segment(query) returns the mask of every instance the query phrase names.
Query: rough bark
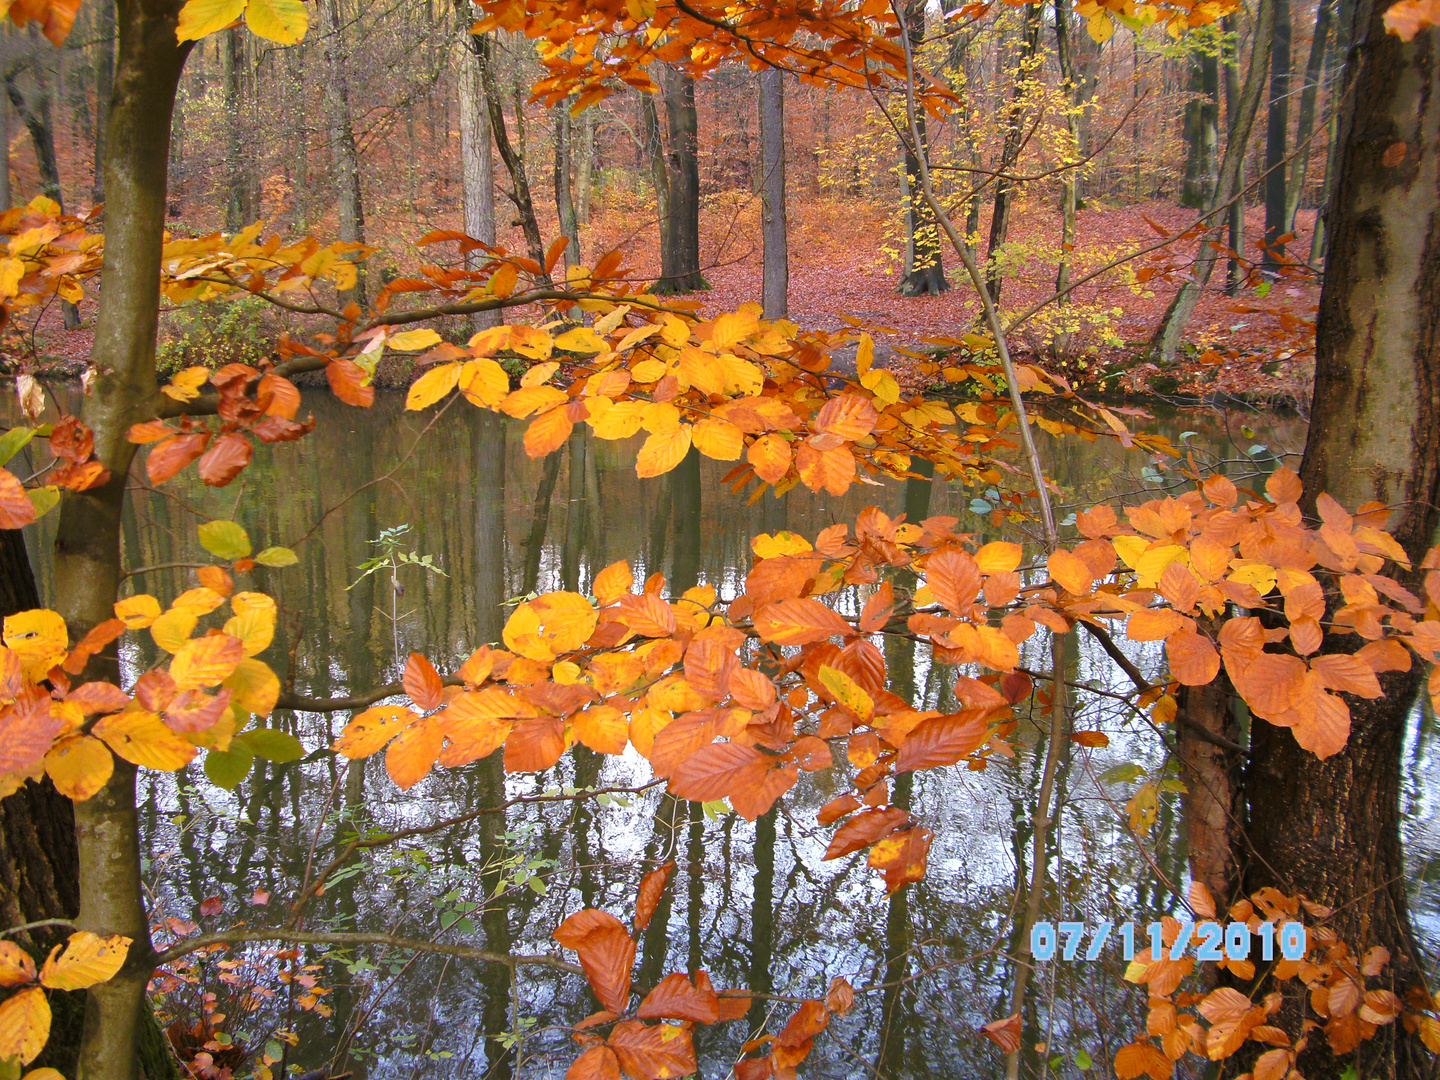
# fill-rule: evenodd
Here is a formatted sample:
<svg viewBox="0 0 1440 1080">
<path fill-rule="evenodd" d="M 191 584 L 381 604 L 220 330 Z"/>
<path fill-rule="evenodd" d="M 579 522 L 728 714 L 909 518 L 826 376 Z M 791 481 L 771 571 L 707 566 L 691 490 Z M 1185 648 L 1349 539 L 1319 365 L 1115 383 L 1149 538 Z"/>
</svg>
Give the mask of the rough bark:
<svg viewBox="0 0 1440 1080">
<path fill-rule="evenodd" d="M 1081 153 L 1080 138 L 1080 111 L 1083 92 L 1077 77 L 1070 22 L 1072 9 L 1068 0 L 1055 0 L 1055 25 L 1057 56 L 1063 84 L 1072 94 L 1072 108 L 1065 114 L 1070 140 L 1068 151 L 1078 157 Z M 1058 306 L 1069 306 L 1072 301 L 1068 291 L 1070 278 L 1070 252 L 1074 247 L 1079 191 L 1080 170 L 1076 167 L 1061 176 L 1061 243 L 1055 286 Z M 1058 356 L 1065 355 L 1071 334 L 1060 330 L 1052 342 L 1052 352 Z"/>
<path fill-rule="evenodd" d="M 109 149 L 106 167 L 107 239 L 93 353 L 98 375 L 82 405 L 81 418 L 94 432 L 95 455 L 111 472 L 111 479 L 96 489 L 62 494 L 55 546 L 55 608 L 65 619 L 73 640 L 112 614 L 120 577 L 120 527 L 128 474 L 136 448 L 124 438 L 129 425 L 154 415 L 158 398 L 154 366 L 170 127 L 177 83 L 190 44 L 175 41 L 180 0 L 117 0 L 118 36 L 116 87 L 109 120 Z M 90 990 L 79 1068 L 86 1080 L 133 1080 L 147 1011 L 145 989 L 154 961 L 141 882 L 133 766 L 117 760 L 113 776 L 101 792 L 76 807 L 81 893 L 79 928 L 102 934 L 121 933 L 134 939 L 127 962 L 114 979 Z M 92 660 L 86 677 L 120 678 L 114 649 Z"/>
<path fill-rule="evenodd" d="M 1184 122 L 1187 145 L 1187 156 L 1181 202 L 1183 206 L 1198 208 L 1205 206 L 1213 197 L 1217 169 L 1219 65 L 1217 55 L 1205 43 L 1190 59 L 1189 88 L 1192 98 L 1186 104 Z"/>
<path fill-rule="evenodd" d="M 560 231 L 568 240 L 564 253 L 564 262 L 567 267 L 580 265 L 580 244 L 572 184 L 572 122 L 568 100 L 553 109 L 555 144 L 553 177 L 558 220 Z"/>
<path fill-rule="evenodd" d="M 338 0 L 319 0 L 323 23 L 323 49 L 326 69 L 325 90 L 327 143 L 331 159 L 332 179 L 339 221 L 339 239 L 344 242 L 365 243 L 365 227 L 359 158 L 354 133 L 347 66 L 348 58 Z M 354 301 L 364 307 L 366 295 L 363 263 L 357 266 L 357 280 L 354 289 L 341 291 L 338 298 L 342 305 Z"/>
<path fill-rule="evenodd" d="M 1287 178 L 1284 164 L 1288 149 L 1288 130 L 1290 79 L 1292 62 L 1290 0 L 1275 0 L 1275 13 L 1270 45 L 1270 69 L 1265 162 L 1265 247 L 1261 266 L 1268 275 L 1274 276 L 1284 258 L 1284 245 L 1278 241 L 1288 231 L 1287 208 Z"/>
<path fill-rule="evenodd" d="M 1339 124 L 1337 175 L 1328 210 L 1331 235 L 1317 329 L 1317 364 L 1311 423 L 1301 473 L 1309 501 L 1326 491 L 1348 507 L 1374 500 L 1395 507 L 1389 529 L 1417 564 L 1440 526 L 1440 55 L 1440 30 L 1425 31 L 1408 45 L 1384 31 L 1384 1 L 1362 0 L 1356 14 L 1356 35 Z M 1288 731 L 1257 723 L 1247 784 L 1249 803 L 1248 836 L 1255 852 L 1245 875 L 1247 889 L 1273 883 L 1336 908 L 1335 929 L 1358 950 L 1380 943 L 1392 952 L 1393 990 L 1402 997 L 1422 980 L 1405 900 L 1407 880 L 1399 834 L 1402 745 L 1408 711 L 1424 672 L 1417 666 L 1381 677 L 1386 697 L 1372 702 L 1349 699 L 1353 727 L 1345 749 L 1323 761 L 1300 749 Z M 1397 1023 L 1341 1061 L 1329 1056 L 1322 1042 L 1296 1064 L 1309 1080 L 1332 1080 L 1353 1064 L 1361 1076 L 1416 1078 L 1427 1075 L 1430 1057 Z M 1386 165 L 1385 154 L 1398 142 L 1409 148 L 1399 164 Z"/>
<path fill-rule="evenodd" d="M 654 94 L 640 94 L 642 139 L 655 199 L 658 225 L 661 272 L 660 280 L 667 280 L 677 275 L 678 271 L 675 254 L 671 246 L 672 235 L 669 226 L 672 210 L 670 176 L 665 161 L 664 144 Z"/>
<path fill-rule="evenodd" d="M 221 32 L 219 41 L 225 106 L 226 150 L 225 164 L 226 182 L 226 229 L 233 235 L 258 220 L 261 214 L 259 185 L 252 165 L 251 154 L 242 128 L 247 110 L 245 87 L 245 28 L 236 26 Z"/>
<path fill-rule="evenodd" d="M 104 169 L 108 115 L 114 86 L 115 18 L 113 4 L 103 3 L 96 6 L 96 42 L 97 56 L 94 73 L 96 92 L 96 106 L 93 136 L 93 166 L 92 201 L 96 204 L 104 202 Z M 8 129 L 0 134 L 8 136 Z"/>
<path fill-rule="evenodd" d="M 464 10 L 467 4 L 460 5 L 462 26 L 457 53 L 459 68 L 457 80 L 464 231 L 471 237 L 493 246 L 496 238 L 491 131 L 480 67 L 480 40 L 469 32 L 468 19 Z M 501 324 L 500 311 L 478 312 L 471 316 L 472 329 L 478 331 Z M 481 253 L 471 252 L 466 255 L 467 268 L 473 269 L 482 263 Z"/>
<path fill-rule="evenodd" d="M 1228 41 L 1233 40 L 1233 46 L 1228 46 L 1224 62 L 1223 78 L 1225 90 L 1227 132 L 1235 129 L 1242 94 L 1240 76 L 1240 35 L 1238 21 L 1235 16 L 1226 16 L 1222 21 L 1222 30 Z M 1246 275 L 1237 256 L 1243 249 L 1244 198 L 1232 201 L 1227 213 L 1227 245 L 1233 254 L 1227 260 L 1226 293 L 1231 296 L 1236 295 Z M 1237 175 L 1237 190 L 1244 188 L 1244 162 L 1242 157 Z"/>
<path fill-rule="evenodd" d="M 778 69 L 768 68 L 760 74 L 760 96 L 759 109 L 761 156 L 762 273 L 762 302 L 764 319 L 776 319 L 788 317 L 788 253 L 785 162 L 784 95 L 782 75 Z"/>
<path fill-rule="evenodd" d="M 669 139 L 667 160 L 669 173 L 670 211 L 664 223 L 670 234 L 670 248 L 674 263 L 670 271 L 664 272 L 656 291 L 663 293 L 680 293 L 709 289 L 709 285 L 701 273 L 699 235 L 700 191 L 698 149 L 698 117 L 695 101 L 695 79 L 667 67 L 663 82 L 663 95 Z"/>
<path fill-rule="evenodd" d="M 1190 317 L 1216 265 L 1218 254 L 1210 244 L 1219 228 L 1215 218 L 1220 208 L 1238 196 L 1243 163 L 1261 96 L 1269 52 L 1269 41 L 1274 22 L 1275 0 L 1260 0 L 1252 49 L 1246 75 L 1227 137 L 1227 143 L 1214 198 L 1207 214 L 1211 228 L 1200 240 L 1191 280 L 1184 283 L 1170 303 L 1150 343 L 1150 354 L 1154 360 L 1164 366 L 1173 364 Z"/>
</svg>

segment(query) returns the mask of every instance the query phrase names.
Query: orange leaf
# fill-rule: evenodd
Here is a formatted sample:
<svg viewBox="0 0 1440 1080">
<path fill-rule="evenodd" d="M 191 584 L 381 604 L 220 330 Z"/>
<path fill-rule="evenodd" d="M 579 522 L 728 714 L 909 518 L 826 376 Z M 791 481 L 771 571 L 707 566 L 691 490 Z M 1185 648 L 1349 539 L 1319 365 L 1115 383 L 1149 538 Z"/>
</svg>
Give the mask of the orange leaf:
<svg viewBox="0 0 1440 1080">
<path fill-rule="evenodd" d="M 343 359 L 335 359 L 326 364 L 326 375 L 333 393 L 343 402 L 352 406 L 369 408 L 373 403 L 375 394 L 374 387 L 366 384 L 367 375 L 363 368 L 352 361 Z"/>
<path fill-rule="evenodd" d="M 608 606 L 629 592 L 635 580 L 627 562 L 619 561 L 608 566 L 596 575 L 591 587 L 593 593 L 602 606 Z"/>
<path fill-rule="evenodd" d="M 879 418 L 879 414 L 871 403 L 858 395 L 844 394 L 827 401 L 816 416 L 813 424 L 814 430 L 833 434 L 852 442 L 870 434 Z"/>
<path fill-rule="evenodd" d="M 753 620 L 756 630 L 763 641 L 783 645 L 802 645 L 825 640 L 833 636 L 852 636 L 854 632 L 846 621 L 832 609 L 813 599 L 796 598 L 782 600 L 766 605 L 755 613 Z"/>
<path fill-rule="evenodd" d="M 1172 676 L 1184 685 L 1197 686 L 1209 684 L 1219 674 L 1220 658 L 1209 639 L 1191 629 L 1180 629 L 1166 639 L 1165 648 Z"/>
<path fill-rule="evenodd" d="M 647 928 L 659 903 L 669 879 L 675 868 L 675 863 L 671 860 L 659 868 L 646 874 L 638 890 L 635 919 L 635 929 L 639 931 Z"/>
<path fill-rule="evenodd" d="M 17 478 L 6 469 L 0 467 L 0 529 L 15 529 L 32 523 L 35 519 L 34 507 Z"/>
<path fill-rule="evenodd" d="M 835 976 L 830 983 L 825 1000 L 826 1007 L 831 1014 L 844 1017 L 854 1006 L 854 990 L 850 983 L 842 976 Z"/>
<path fill-rule="evenodd" d="M 654 638 L 665 637 L 675 632 L 676 624 L 674 611 L 662 598 L 648 593 L 638 595 L 628 594 L 621 597 L 619 603 L 620 621 L 640 635 Z"/>
<path fill-rule="evenodd" d="M 647 1025 L 638 1020 L 624 1020 L 615 1026 L 608 1041 L 618 1057 L 625 1073 L 634 1078 L 684 1077 L 693 1074 L 698 1070 L 691 1034 L 688 1029 L 667 1024 Z"/>
<path fill-rule="evenodd" d="M 674 469 L 690 450 L 692 436 L 691 425 L 680 424 L 670 429 L 654 432 L 648 437 L 638 453 L 636 466 L 637 476 L 643 478 L 661 475 Z"/>
<path fill-rule="evenodd" d="M 603 925 L 586 934 L 576 950 L 582 967 L 596 997 L 605 1008 L 618 1014 L 626 1010 L 630 996 L 631 972 L 637 944 L 617 920 L 613 925 Z"/>
<path fill-rule="evenodd" d="M 413 702 L 423 711 L 428 711 L 438 708 L 441 703 L 442 681 L 437 671 L 425 657 L 417 653 L 412 653 L 406 663 L 402 678 L 402 685 Z"/>
<path fill-rule="evenodd" d="M 981 584 L 980 570 L 974 559 L 964 552 L 954 548 L 949 548 L 930 556 L 925 565 L 927 580 L 932 593 L 952 614 L 963 617 L 969 615 L 980 590 Z"/>
<path fill-rule="evenodd" d="M 1064 549 L 1058 549 L 1048 557 L 1047 566 L 1051 578 L 1072 595 L 1082 596 L 1089 593 L 1094 580 L 1089 567 L 1083 559 Z"/>
<path fill-rule="evenodd" d="M 1020 1015 L 1016 1013 L 1004 1019 L 991 1022 L 980 1029 L 980 1033 L 994 1043 L 1007 1055 L 1019 1051 L 1022 1028 Z"/>
<path fill-rule="evenodd" d="M 854 478 L 856 469 L 854 457 L 848 448 L 842 445 L 820 450 L 807 441 L 800 445 L 796 455 L 796 467 L 803 482 L 813 491 L 824 490 L 837 497 L 845 494 Z"/>
<path fill-rule="evenodd" d="M 551 409 L 538 415 L 527 428 L 524 437 L 524 446 L 527 456 L 533 459 L 546 456 L 564 444 L 573 430 L 573 421 L 568 417 L 566 407 L 562 405 Z"/>
<path fill-rule="evenodd" d="M 1146 1041 L 1129 1044 L 1117 1052 L 1115 1059 L 1115 1071 L 1119 1080 L 1131 1080 L 1147 1073 L 1153 1080 L 1168 1080 L 1173 1074 L 1173 1062 L 1153 1043 Z"/>
<path fill-rule="evenodd" d="M 910 817 L 907 811 L 893 807 L 865 811 L 853 818 L 838 829 L 823 857 L 822 862 L 840 858 L 871 845 L 909 822 Z"/>
<path fill-rule="evenodd" d="M 1171 609 L 1146 609 L 1133 613 L 1127 623 L 1127 636 L 1130 640 L 1144 642 L 1166 639 L 1183 626 L 1183 617 Z"/>
<path fill-rule="evenodd" d="M 873 633 L 881 629 L 893 614 L 895 602 L 893 588 L 889 581 L 884 581 L 863 607 L 857 626 L 862 633 Z"/>
<path fill-rule="evenodd" d="M 1317 673 L 1328 689 L 1350 693 L 1363 698 L 1373 699 L 1381 697 L 1383 693 L 1372 669 L 1364 660 L 1352 655 L 1331 654 L 1315 657 L 1311 662 L 1311 669 Z"/>
<path fill-rule="evenodd" d="M 618 1059 L 614 1051 L 608 1045 L 600 1044 L 591 1047 L 578 1057 L 566 1072 L 564 1080 L 620 1080 L 621 1075 Z"/>
<path fill-rule="evenodd" d="M 536 772 L 553 767 L 566 749 L 561 720 L 554 717 L 537 717 L 520 721 L 506 738 L 505 745 L 504 768 L 506 772 Z"/>
<path fill-rule="evenodd" d="M 227 486 L 249 463 L 253 455 L 253 447 L 247 438 L 239 432 L 230 432 L 220 437 L 200 456 L 197 469 L 202 480 L 206 485 L 216 487 Z"/>
<path fill-rule="evenodd" d="M 896 768 L 900 773 L 954 764 L 977 749 L 985 740 L 988 728 L 987 721 L 993 710 L 986 708 L 972 708 L 956 713 L 924 720 L 909 733 L 901 746 Z"/>
<path fill-rule="evenodd" d="M 796 783 L 797 773 L 796 767 L 777 768 L 778 759 L 741 744 L 730 742 L 704 746 L 680 762 L 671 775 L 669 790 L 678 797 L 700 802 L 729 798 L 736 812 L 751 822 L 768 810 L 777 798 Z"/>
<path fill-rule="evenodd" d="M 879 841 L 872 847 L 868 862 L 871 867 L 883 871 L 888 893 L 892 893 L 905 884 L 921 880 L 925 877 L 929 849 L 933 839 L 933 831 L 922 827 L 917 827 L 897 832 Z"/>
<path fill-rule="evenodd" d="M 1283 466 L 1270 475 L 1266 483 L 1266 493 L 1278 504 L 1296 503 L 1299 499 L 1303 489 L 1298 475 L 1287 467 Z"/>
<path fill-rule="evenodd" d="M 775 484 L 782 480 L 788 472 L 792 461 L 792 452 L 790 443 L 777 434 L 766 434 L 752 443 L 747 453 L 747 459 L 761 479 L 771 484 Z"/>
<path fill-rule="evenodd" d="M 146 460 L 146 474 L 153 484 L 162 483 L 175 475 L 203 453 L 210 437 L 208 430 L 197 433 L 173 436 L 158 443 L 151 451 Z"/>
<path fill-rule="evenodd" d="M 674 973 L 663 978 L 642 1002 L 636 1014 L 639 1019 L 671 1019 L 709 1024 L 718 1021 L 720 1014 L 719 1000 L 705 972 L 696 972 L 697 985 L 681 973 Z"/>
<path fill-rule="evenodd" d="M 407 790 L 431 771 L 440 753 L 443 743 L 443 731 L 433 717 L 423 717 L 402 731 L 390 744 L 386 754 L 386 769 L 391 778 L 401 790 Z"/>
<path fill-rule="evenodd" d="M 379 706 L 361 712 L 348 723 L 340 736 L 332 746 L 333 750 L 351 759 L 368 757 L 386 746 L 403 728 L 414 720 L 416 715 L 412 710 L 401 706 Z"/>
</svg>

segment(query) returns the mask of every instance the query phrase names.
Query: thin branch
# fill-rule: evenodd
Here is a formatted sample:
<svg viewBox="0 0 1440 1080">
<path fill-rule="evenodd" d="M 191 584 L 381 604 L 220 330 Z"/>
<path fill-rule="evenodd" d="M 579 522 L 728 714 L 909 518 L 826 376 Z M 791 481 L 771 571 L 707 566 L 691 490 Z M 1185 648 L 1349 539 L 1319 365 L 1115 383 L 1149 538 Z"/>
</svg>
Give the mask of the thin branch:
<svg viewBox="0 0 1440 1080">
<path fill-rule="evenodd" d="M 554 956 L 516 955 L 498 953 L 470 946 L 423 941 L 384 933 L 303 931 L 280 929 L 238 930 L 200 935 L 190 938 L 155 956 L 154 963 L 158 967 L 217 945 L 230 946 L 251 943 L 271 942 L 349 946 L 373 944 L 409 951 L 441 955 L 503 965 L 513 970 L 520 967 L 545 967 L 573 974 L 584 974 L 580 967 Z"/>
</svg>

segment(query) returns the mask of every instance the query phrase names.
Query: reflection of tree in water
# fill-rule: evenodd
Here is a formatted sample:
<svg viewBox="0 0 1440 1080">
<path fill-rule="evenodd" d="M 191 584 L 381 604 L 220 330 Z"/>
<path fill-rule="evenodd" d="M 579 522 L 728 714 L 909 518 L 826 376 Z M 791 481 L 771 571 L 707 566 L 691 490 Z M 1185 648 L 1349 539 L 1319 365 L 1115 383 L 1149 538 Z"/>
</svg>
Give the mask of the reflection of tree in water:
<svg viewBox="0 0 1440 1080">
<path fill-rule="evenodd" d="M 895 780 L 892 801 L 912 807 L 937 833 L 928 880 L 886 899 L 862 857 L 819 863 L 831 830 L 816 828 L 814 812 L 838 790 L 828 773 L 811 774 L 754 825 L 651 792 L 627 809 L 584 802 L 519 807 L 356 857 L 359 870 L 312 902 L 306 925 L 379 929 L 432 937 L 439 927 L 436 899 L 453 889 L 478 902 L 474 934 L 449 929 L 440 939 L 526 953 L 554 952 L 553 926 L 582 906 L 602 907 L 629 921 L 640 876 L 671 856 L 678 867 L 641 947 L 637 989 L 673 971 L 705 967 L 717 986 L 818 998 L 834 973 L 881 988 L 857 995 L 856 1010 L 816 1043 L 816 1075 L 909 1077 L 998 1074 L 999 1055 L 974 1029 L 1005 1014 L 1013 973 L 1010 911 L 1030 866 L 1030 834 L 1043 733 L 1021 718 L 1016 759 L 977 773 L 936 773 Z M 268 496 L 245 504 L 256 543 L 291 543 L 315 529 L 297 565 L 245 584 L 274 590 L 284 612 L 314 609 L 329 616 L 308 624 L 291 670 L 297 691 L 322 696 L 358 691 L 394 675 L 386 626 L 374 616 L 374 578 L 348 590 L 378 530 L 408 520 L 417 551 L 434 554 L 448 576 L 406 579 L 402 642 L 454 667 L 476 643 L 500 640 L 508 598 L 538 588 L 587 589 L 595 571 L 618 558 L 629 559 L 638 579 L 661 570 L 675 594 L 704 579 L 729 596 L 750 562 L 749 536 L 791 528 L 808 538 L 873 501 L 916 522 L 934 513 L 961 517 L 960 527 L 1002 535 L 967 509 L 974 492 L 924 479 L 832 500 L 799 489 L 749 506 L 717 485 L 726 468 L 693 455 L 664 478 L 636 480 L 632 450 L 578 435 L 545 461 L 528 461 L 509 423 L 472 412 L 450 445 L 416 455 L 390 485 L 376 485 L 314 525 L 381 462 L 400 460 L 412 441 L 400 410 L 380 405 L 340 453 L 321 443 L 288 445 L 285 477 L 307 476 L 303 490 L 257 460 L 252 483 Z M 505 776 L 499 755 L 397 793 L 379 760 L 342 771 L 331 754 L 301 765 L 258 768 L 231 797 L 191 775 L 196 788 L 184 796 L 198 825 L 181 841 L 170 821 L 182 799 L 167 777 L 152 781 L 145 813 L 153 851 L 192 849 L 200 873 L 173 881 L 157 863 L 164 895 L 181 915 L 209 894 L 244 901 L 260 885 L 276 897 L 250 917 L 257 924 L 283 918 L 317 834 L 316 862 L 328 861 L 356 830 L 424 824 L 553 787 L 623 785 L 638 775 L 629 763 L 579 749 L 542 777 Z M 293 1017 L 302 1044 L 286 1063 L 354 1069 L 360 1077 L 563 1075 L 571 1045 L 565 1028 L 597 1008 L 579 977 L 475 964 L 357 949 L 348 955 L 378 968 L 352 976 L 332 961 L 323 972 L 335 1017 Z M 1080 692 L 1077 728 L 1104 728 L 1117 741 L 1108 752 L 1078 752 L 1061 775 L 1046 917 L 1142 922 L 1175 905 L 1167 880 L 1183 886 L 1185 854 L 1173 799 L 1161 798 L 1156 830 L 1145 841 L 1163 874 L 1153 873 L 1098 792 L 1093 776 L 1126 759 L 1158 771 L 1168 749 L 1121 726 L 1121 713 Z M 1077 1045 L 1104 1063 L 1133 1028 L 1131 1003 L 1113 953 L 1102 963 L 1040 966 L 1028 1006 L 1072 1076 Z M 194 508 L 227 517 L 234 497 L 179 485 L 171 497 L 142 493 L 133 504 L 153 528 L 126 523 L 127 564 L 158 567 L 193 549 Z M 955 671 L 899 636 L 882 641 L 895 692 L 921 707 L 953 712 Z M 746 1020 L 697 1035 L 703 1075 L 721 1075 L 762 1021 L 776 1032 L 794 1007 L 757 997 Z M 1052 470 L 1067 490 L 1082 493 L 1118 461 L 1075 442 Z M 501 882 L 503 863 L 523 857 L 556 860 L 546 896 Z M 1071 681 L 1126 689 L 1103 656 L 1082 651 L 1066 667 Z M 285 716 L 310 749 L 330 743 L 348 717 Z M 185 567 L 146 574 L 135 585 L 167 599 L 193 584 Z M 1436 721 L 1427 712 L 1413 741 L 1416 760 L 1434 756 Z M 1417 883 L 1435 878 L 1434 840 L 1417 850 Z M 1419 772 L 1407 802 L 1419 814 L 1433 797 Z M 534 1021 L 517 1052 L 501 1042 L 520 1017 Z M 282 671 L 289 642 L 280 631 L 272 655 Z M 1199 420 L 1179 418 L 1171 437 L 1191 427 L 1212 438 Z M 1131 784 L 1105 788 L 1122 808 Z M 143 668 L 155 660 L 141 649 L 128 661 Z M 1024 661 L 1044 668 L 1043 642 Z M 1144 458 L 1128 457 L 1122 467 L 1137 475 Z M 1025 1071 L 1044 1069 L 1032 1046 Z M 863 586 L 843 602 L 864 603 Z M 454 1057 L 429 1060 L 422 1047 Z"/>
</svg>

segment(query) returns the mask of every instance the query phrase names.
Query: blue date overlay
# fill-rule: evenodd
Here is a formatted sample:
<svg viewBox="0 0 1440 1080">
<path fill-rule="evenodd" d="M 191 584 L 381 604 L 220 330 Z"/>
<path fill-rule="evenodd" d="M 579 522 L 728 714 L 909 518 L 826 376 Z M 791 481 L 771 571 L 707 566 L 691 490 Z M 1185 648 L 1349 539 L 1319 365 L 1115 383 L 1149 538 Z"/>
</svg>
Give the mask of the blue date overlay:
<svg viewBox="0 0 1440 1080">
<path fill-rule="evenodd" d="M 1157 921 L 1147 926 L 1148 955 L 1140 958 L 1179 960 L 1194 950 L 1193 955 L 1198 961 L 1241 961 L 1251 958 L 1253 938 L 1258 938 L 1257 958 L 1263 962 L 1281 958 L 1292 961 L 1300 960 L 1306 954 L 1307 929 L 1301 923 L 1285 922 L 1277 928 L 1273 922 L 1262 923 L 1253 934 L 1248 925 L 1242 922 L 1229 923 L 1180 921 L 1180 932 L 1170 946 L 1164 945 L 1162 924 Z M 1030 944 L 1032 956 L 1040 962 L 1058 958 L 1066 962 L 1080 960 L 1082 943 L 1089 939 L 1082 958 L 1091 961 L 1098 960 L 1107 943 L 1117 943 L 1122 957 L 1126 962 L 1136 959 L 1137 929 L 1134 923 L 1102 922 L 1093 930 L 1084 922 L 1061 922 L 1057 925 L 1044 920 L 1033 925 Z"/>
</svg>

